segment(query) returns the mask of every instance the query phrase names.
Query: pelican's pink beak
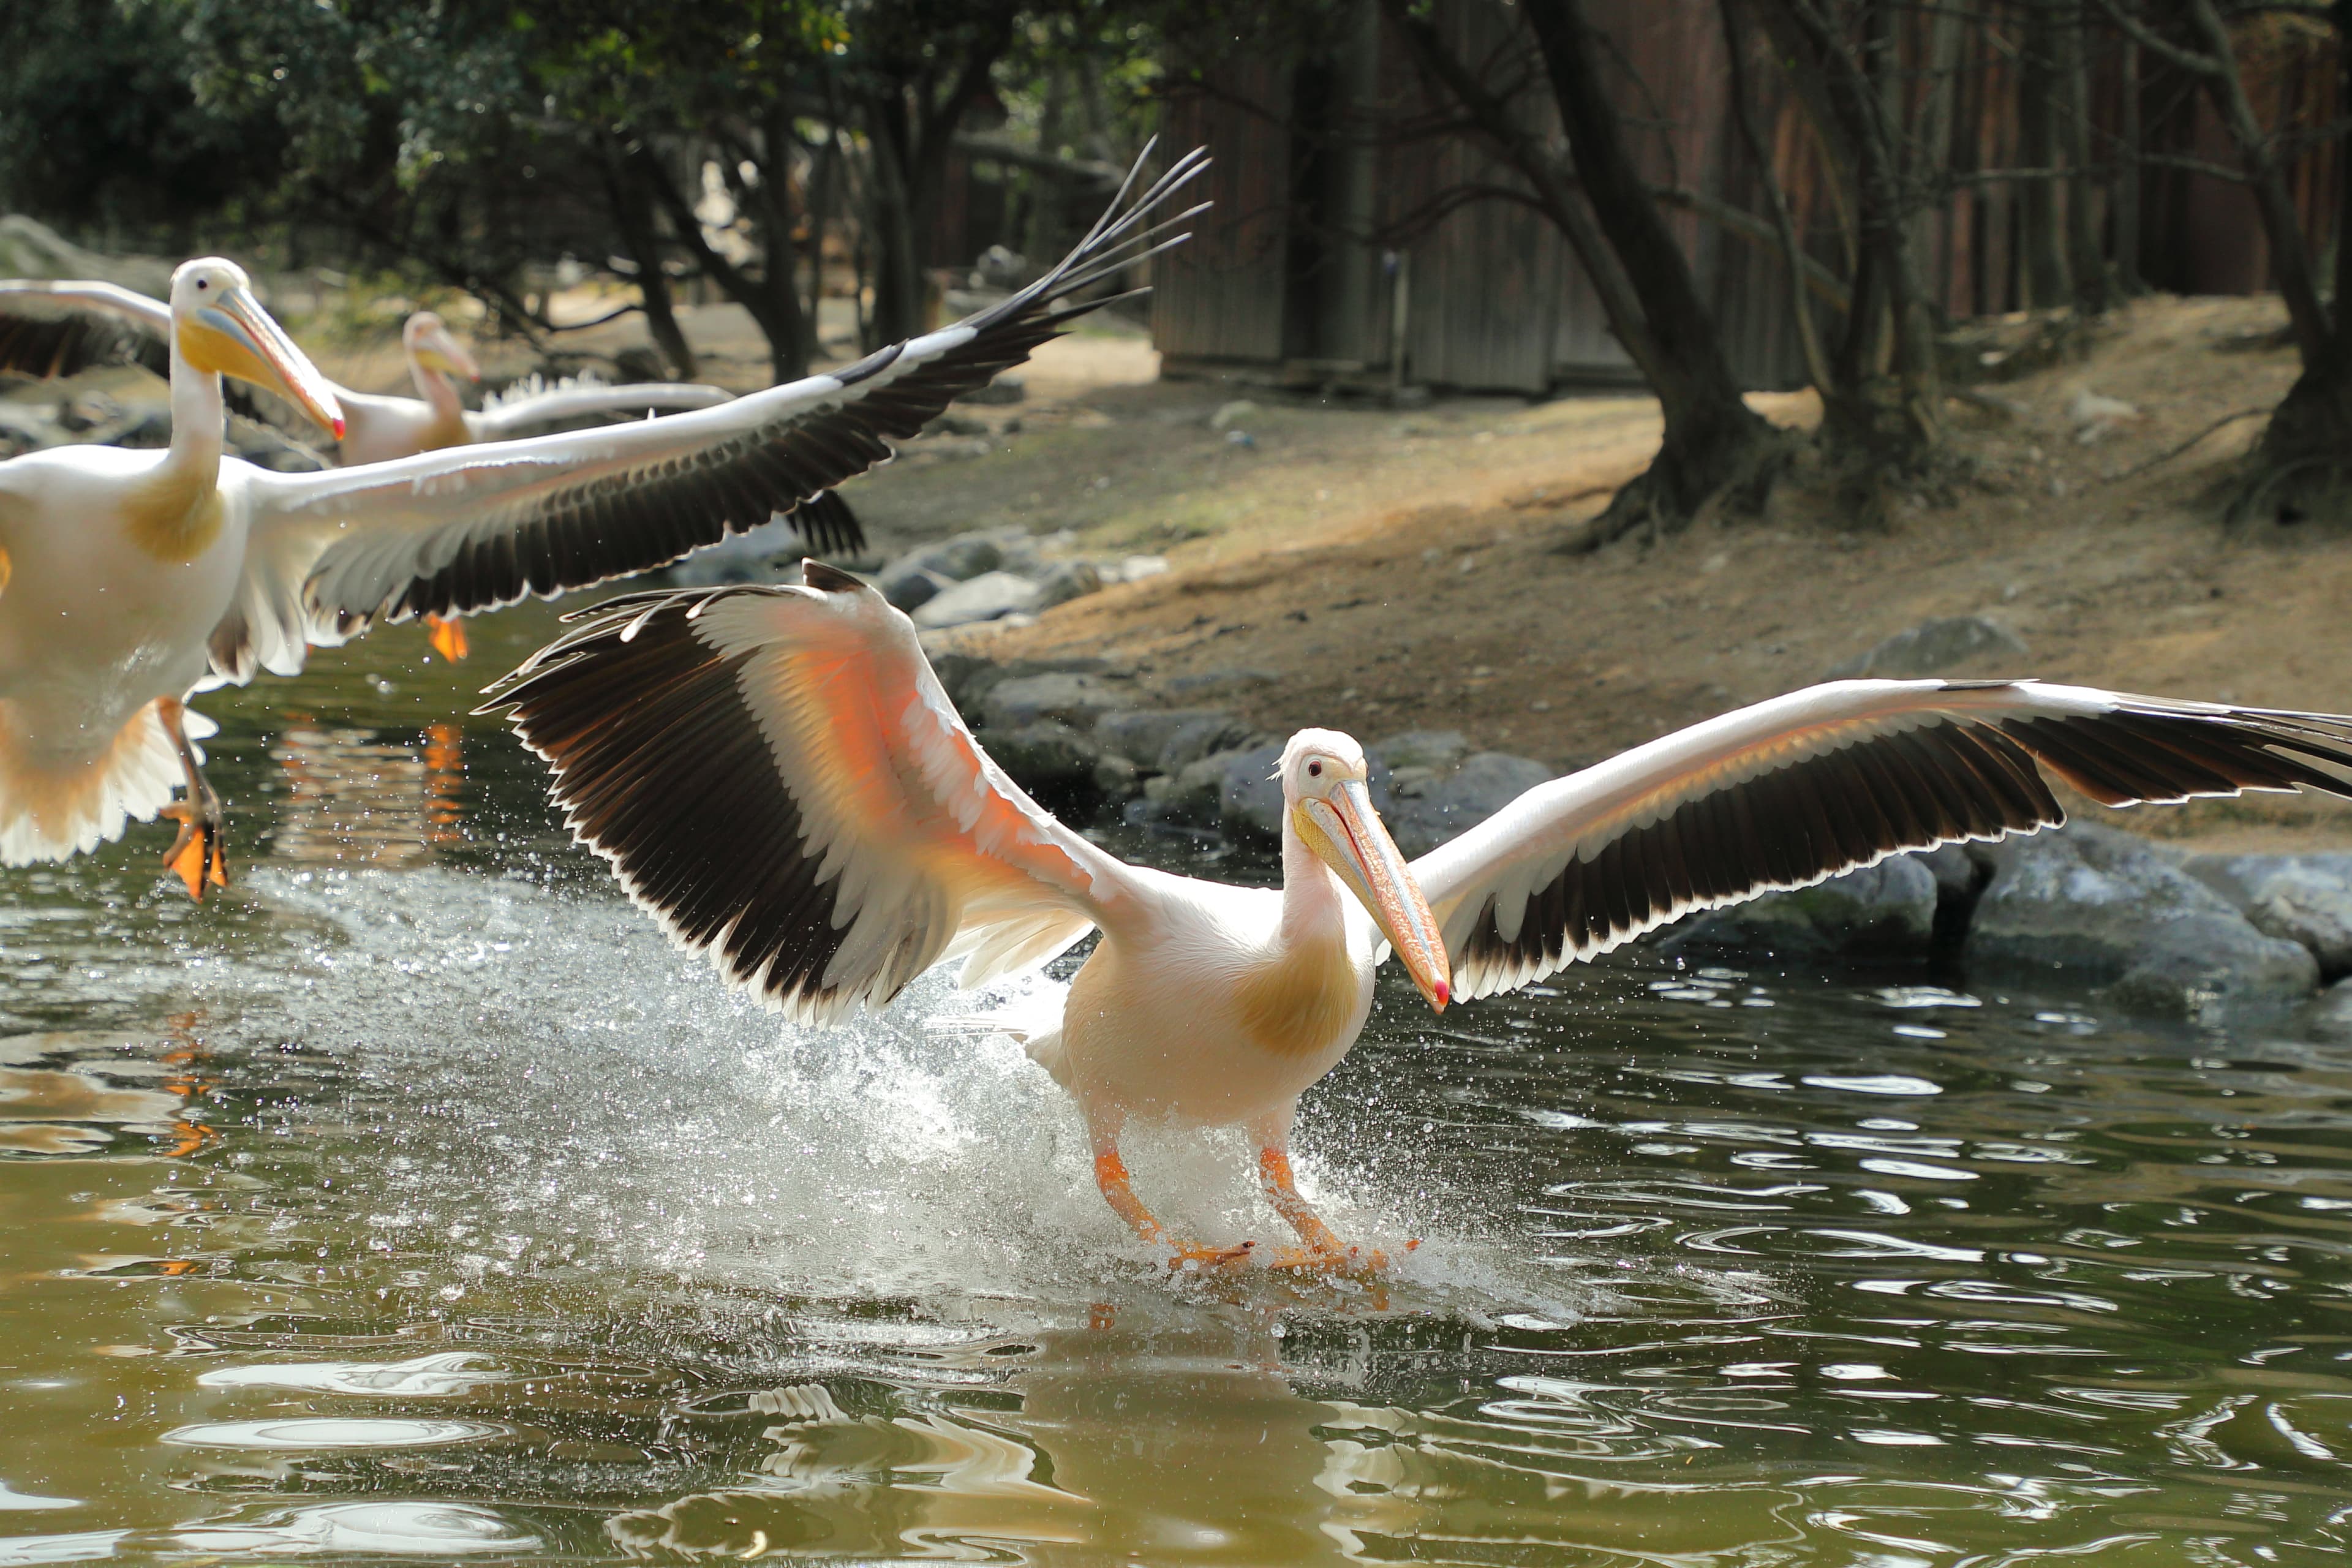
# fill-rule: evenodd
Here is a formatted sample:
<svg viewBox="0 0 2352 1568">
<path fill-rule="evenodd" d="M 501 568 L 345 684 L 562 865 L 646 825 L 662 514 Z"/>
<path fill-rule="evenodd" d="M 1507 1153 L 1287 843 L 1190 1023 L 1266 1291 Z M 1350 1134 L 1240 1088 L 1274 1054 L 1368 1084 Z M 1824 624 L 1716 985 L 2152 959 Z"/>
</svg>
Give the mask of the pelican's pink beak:
<svg viewBox="0 0 2352 1568">
<path fill-rule="evenodd" d="M 178 332 L 182 354 L 194 367 L 237 378 L 284 396 L 341 440 L 346 427 L 334 386 L 301 352 L 246 287 L 223 288 L 210 301 L 193 310 L 179 322 Z"/>
<path fill-rule="evenodd" d="M 1296 808 L 1300 837 L 1339 877 L 1371 915 L 1416 985 L 1435 1011 L 1442 1012 L 1451 998 L 1449 957 L 1420 887 L 1370 800 L 1367 784 L 1358 778 L 1342 781 L 1327 795 L 1301 800 Z"/>
</svg>

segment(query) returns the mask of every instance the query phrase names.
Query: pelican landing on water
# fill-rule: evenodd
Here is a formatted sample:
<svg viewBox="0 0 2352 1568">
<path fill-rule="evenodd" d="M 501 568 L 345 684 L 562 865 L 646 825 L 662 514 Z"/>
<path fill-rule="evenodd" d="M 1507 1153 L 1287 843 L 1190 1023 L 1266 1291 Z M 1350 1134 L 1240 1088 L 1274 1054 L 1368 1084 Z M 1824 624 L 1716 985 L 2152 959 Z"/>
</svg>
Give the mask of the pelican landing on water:
<svg viewBox="0 0 2352 1568">
<path fill-rule="evenodd" d="M 1214 1268 L 1252 1257 L 1254 1243 L 1218 1245 L 1171 1234 L 1133 1194 L 1118 1143 L 1130 1118 L 1247 1128 L 1265 1194 L 1301 1242 L 1264 1255 L 1277 1266 L 1361 1270 L 1385 1259 L 1336 1237 L 1293 1185 L 1288 1144 L 1297 1098 L 1346 1056 L 1370 1012 L 1375 970 L 1391 949 L 1432 1007 L 1513 990 L 1690 912 L 1811 883 L 1906 849 L 2036 830 L 2065 820 L 2039 767 L 2110 805 L 2303 787 L 2351 795 L 2352 719 L 2180 702 L 2029 681 L 1855 680 L 1817 686 L 1706 721 L 1529 791 L 1486 821 L 1407 867 L 1370 805 L 1363 751 L 1344 733 L 1306 729 L 1283 752 L 1283 887 L 1242 889 L 1126 864 L 1044 812 L 992 763 L 957 716 L 906 618 L 856 577 L 810 561 L 805 585 L 628 595 L 572 616 L 573 627 L 493 688 L 490 704 L 548 763 L 570 826 L 682 946 L 707 953 L 727 979 L 798 1020 L 822 1024 L 887 1001 L 935 962 L 961 954 L 966 987 L 1044 963 L 1097 929 L 1102 938 L 1071 983 L 1059 1027 L 1029 1039 L 1028 1051 L 1078 1103 L 1092 1142 L 1097 1182 L 1114 1210 L 1173 1263 Z"/>
<path fill-rule="evenodd" d="M 833 372 L 662 419 L 423 453 L 399 460 L 304 474 L 278 474 L 223 455 L 223 373 L 294 397 L 331 428 L 341 421 L 331 388 L 255 302 L 244 273 L 225 260 L 191 261 L 176 272 L 172 302 L 173 445 L 162 454 L 91 446 L 49 448 L 0 463 L 0 866 L 65 858 L 118 835 L 126 819 L 153 817 L 184 779 L 186 830 L 171 860 L 194 897 L 226 878 L 219 804 L 200 773 L 182 702 L 193 691 L 300 669 L 309 647 L 345 642 L 378 621 L 470 614 L 654 568 L 800 508 L 892 456 L 892 447 L 1103 300 L 1081 293 L 1176 240 L 1152 214 L 1206 164 L 1196 152 L 1138 195 L 1134 177 L 1072 255 L 1033 284 L 968 319 Z"/>
</svg>

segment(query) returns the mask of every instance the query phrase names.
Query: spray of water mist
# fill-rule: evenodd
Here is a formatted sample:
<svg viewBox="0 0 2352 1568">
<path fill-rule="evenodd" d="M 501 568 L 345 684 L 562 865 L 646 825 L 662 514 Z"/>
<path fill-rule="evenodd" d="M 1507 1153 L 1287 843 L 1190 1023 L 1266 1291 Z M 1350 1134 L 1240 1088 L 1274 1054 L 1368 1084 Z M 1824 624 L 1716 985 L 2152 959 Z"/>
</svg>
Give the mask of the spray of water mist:
<svg viewBox="0 0 2352 1568">
<path fill-rule="evenodd" d="M 398 1186 L 432 1225 L 491 1255 L 563 1234 L 566 1255 L 697 1286 L 795 1299 L 916 1298 L 1026 1303 L 1052 1314 L 1114 1294 L 1185 1292 L 1099 1202 L 1076 1110 L 1025 1056 L 1017 1035 L 1059 1015 L 1063 983 L 1035 974 L 978 994 L 955 992 L 948 968 L 925 975 L 885 1012 L 827 1029 L 802 1028 L 726 990 L 700 961 L 677 953 L 635 910 L 602 892 L 561 893 L 520 875 L 495 880 L 445 872 L 264 871 L 250 885 L 291 938 L 295 951 L 233 955 L 183 974 L 218 1043 L 331 1042 L 352 1072 L 383 1089 Z M 1389 1310 L 1574 1312 L 1534 1268 L 1476 1238 L 1485 1227 L 1458 1194 L 1428 1187 L 1402 1143 L 1385 1146 L 1406 1167 L 1375 1175 L 1315 1157 L 1318 1130 L 1309 1116 L 1304 1178 L 1343 1233 L 1368 1237 L 1396 1255 Z M 1143 1129 L 1130 1150 L 1139 1182 L 1174 1221 L 1205 1236 L 1281 1238 L 1280 1223 L 1258 1200 L 1238 1132 Z M 1213 1296 L 1271 1292 L 1295 1309 L 1301 1293 L 1279 1280 L 1220 1281 Z M 1307 1298 L 1359 1311 L 1368 1301 L 1315 1289 Z"/>
</svg>

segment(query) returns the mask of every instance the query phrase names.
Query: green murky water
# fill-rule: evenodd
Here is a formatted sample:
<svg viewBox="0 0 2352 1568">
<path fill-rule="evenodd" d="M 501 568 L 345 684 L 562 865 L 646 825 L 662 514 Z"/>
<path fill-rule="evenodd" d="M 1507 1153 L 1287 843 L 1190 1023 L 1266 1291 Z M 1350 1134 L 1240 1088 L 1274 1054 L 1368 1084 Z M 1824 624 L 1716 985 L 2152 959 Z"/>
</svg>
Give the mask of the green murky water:
<svg viewBox="0 0 2352 1568">
<path fill-rule="evenodd" d="M 241 883 L 198 910 L 156 878 L 161 829 L 75 865 L 0 874 L 0 1560 L 944 1559 L 1011 1563 L 1923 1563 L 2313 1562 L 2352 1547 L 2352 1047 L 2162 1027 L 1969 977 L 1612 966 L 1434 1019 L 1400 984 L 1303 1114 L 1304 1178 L 1345 1232 L 1412 1252 L 1379 1289 L 1168 1282 L 1092 1194 L 1077 1117 L 1012 1045 L 958 1022 L 975 1004 L 929 980 L 882 1018 L 806 1035 L 734 1000 L 664 943 L 553 831 L 525 760 L 460 695 L 546 633 L 538 611 L 483 625 L 463 683 L 402 631 L 321 658 L 310 677 L 210 698 Z M 1270 1234 L 1234 1147 L 1167 1140 L 1131 1151 L 1143 1192 L 1210 1235 Z"/>
</svg>

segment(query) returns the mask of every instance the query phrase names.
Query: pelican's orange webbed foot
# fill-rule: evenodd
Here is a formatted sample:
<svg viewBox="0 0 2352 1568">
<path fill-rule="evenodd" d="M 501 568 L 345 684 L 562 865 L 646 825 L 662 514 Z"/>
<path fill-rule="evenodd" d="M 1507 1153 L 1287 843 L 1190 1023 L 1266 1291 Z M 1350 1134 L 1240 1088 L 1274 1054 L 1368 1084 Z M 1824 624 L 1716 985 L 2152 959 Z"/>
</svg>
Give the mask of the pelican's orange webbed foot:
<svg viewBox="0 0 2352 1568">
<path fill-rule="evenodd" d="M 192 899 L 200 902 L 208 887 L 230 885 L 222 842 L 224 825 L 216 801 L 203 801 L 176 803 L 163 808 L 159 815 L 180 822 L 178 836 L 165 858 L 166 868 L 180 877 Z"/>
<path fill-rule="evenodd" d="M 1307 1247 L 1285 1247 L 1273 1251 L 1265 1261 L 1267 1268 L 1289 1272 L 1319 1274 L 1339 1278 L 1369 1278 L 1388 1268 L 1390 1259 L 1381 1249 L 1355 1246 L 1343 1246 L 1326 1249 Z"/>
<path fill-rule="evenodd" d="M 1194 1243 L 1168 1243 L 1171 1254 L 1168 1266 L 1171 1271 L 1192 1269 L 1205 1273 L 1235 1268 L 1248 1262 L 1254 1255 L 1257 1245 L 1254 1240 L 1222 1247 Z"/>
<path fill-rule="evenodd" d="M 453 663 L 466 658 L 469 651 L 468 638 L 460 620 L 427 614 L 423 618 L 429 631 L 431 646 L 447 660 Z"/>
<path fill-rule="evenodd" d="M 183 799 L 161 809 L 160 816 L 180 821 L 180 831 L 165 858 L 166 867 L 181 878 L 192 899 L 200 901 L 207 887 L 230 885 L 224 852 L 225 818 L 219 799 L 206 780 L 185 732 L 185 710 L 179 700 L 168 698 L 156 700 L 157 716 L 184 769 L 184 792 Z"/>
</svg>

